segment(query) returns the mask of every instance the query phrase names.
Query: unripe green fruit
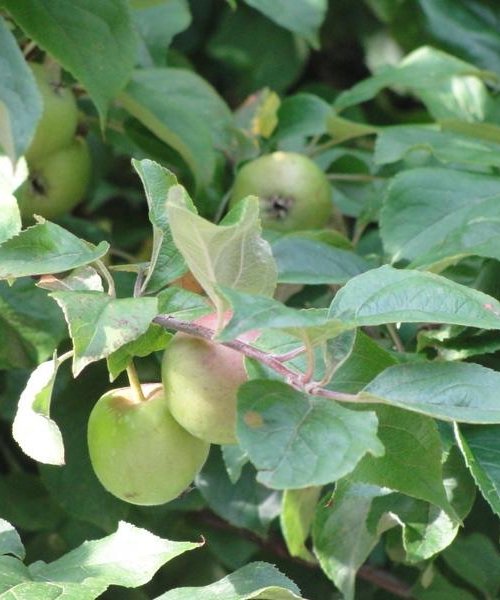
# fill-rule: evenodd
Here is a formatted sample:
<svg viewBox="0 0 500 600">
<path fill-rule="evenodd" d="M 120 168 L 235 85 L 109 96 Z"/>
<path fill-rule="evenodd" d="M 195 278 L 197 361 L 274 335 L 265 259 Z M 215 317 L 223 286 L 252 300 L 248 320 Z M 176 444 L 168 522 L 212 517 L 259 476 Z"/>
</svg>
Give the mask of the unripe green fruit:
<svg viewBox="0 0 500 600">
<path fill-rule="evenodd" d="M 78 110 L 75 98 L 71 90 L 62 86 L 58 77 L 54 78 L 53 73 L 41 64 L 31 63 L 30 65 L 43 101 L 43 111 L 33 139 L 26 153 L 27 162 L 32 162 L 43 159 L 57 150 L 69 144 L 75 136 L 78 120 Z"/>
<path fill-rule="evenodd" d="M 176 422 L 170 414 L 161 384 L 143 384 L 142 388 L 146 401 L 141 401 L 136 398 L 131 388 L 122 388 L 109 391 L 98 400 L 91 413 L 88 424 L 88 445 L 91 462 L 98 479 L 108 491 L 122 500 L 139 505 L 159 505 L 174 499 L 187 488 L 201 469 L 208 455 L 209 445 L 191 435 Z"/>
<path fill-rule="evenodd" d="M 327 224 L 333 207 L 331 199 L 332 191 L 328 179 L 320 168 L 306 156 L 290 152 L 277 152 L 262 156 L 244 165 L 236 176 L 230 199 L 230 207 L 249 195 L 257 195 L 260 200 L 260 212 L 263 227 L 283 231 L 290 231 L 322 228 Z"/>
<path fill-rule="evenodd" d="M 244 365 L 244 356 L 239 352 L 213 342 L 204 340 L 184 333 L 177 333 L 168 345 L 163 357 L 162 368 L 162 379 L 169 407 L 173 416 L 185 429 L 198 438 L 214 444 L 229 444 L 236 443 L 236 405 L 238 388 L 248 379 Z M 216 325 L 216 315 L 208 315 L 196 321 L 199 325 L 214 329 Z M 238 339 L 249 342 L 257 338 L 258 332 L 249 332 Z"/>
<path fill-rule="evenodd" d="M 30 218 L 35 214 L 51 219 L 70 211 L 80 202 L 85 194 L 91 176 L 91 159 L 87 143 L 84 139 L 78 137 L 69 145 L 48 156 L 44 159 L 30 165 L 30 173 L 28 178 L 15 194 L 18 200 L 19 207 L 22 218 Z"/>
</svg>

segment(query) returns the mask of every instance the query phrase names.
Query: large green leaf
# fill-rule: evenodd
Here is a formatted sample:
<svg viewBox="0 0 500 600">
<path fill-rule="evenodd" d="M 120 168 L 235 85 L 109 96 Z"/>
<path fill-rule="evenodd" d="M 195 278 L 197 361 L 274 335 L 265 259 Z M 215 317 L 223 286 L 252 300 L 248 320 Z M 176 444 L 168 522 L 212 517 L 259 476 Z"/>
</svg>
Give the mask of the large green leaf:
<svg viewBox="0 0 500 600">
<path fill-rule="evenodd" d="M 471 0 L 462 0 L 459 4 L 452 0 L 441 0 L 437 3 L 430 0 L 417 0 L 426 18 L 425 26 L 437 40 L 441 41 L 446 47 L 454 49 L 457 54 L 463 56 L 475 64 L 483 68 L 498 72 L 498 62 L 497 58 L 500 52 L 500 35 L 496 26 L 499 17 L 498 8 L 495 2 L 490 3 Z"/>
<path fill-rule="evenodd" d="M 309 536 L 314 514 L 321 492 L 321 486 L 314 486 L 309 488 L 297 489 L 287 489 L 283 494 L 283 498 L 282 509 L 280 515 L 280 523 L 283 536 L 286 542 L 289 553 L 293 556 L 301 558 L 304 560 L 313 560 L 313 556 L 306 546 L 306 541 Z"/>
<path fill-rule="evenodd" d="M 7 27 L 4 19 L 0 16 L 0 53 L 2 60 L 0 64 L 0 79 L 2 83 L 0 90 L 0 147 L 13 163 L 26 151 L 32 139 L 37 123 L 42 113 L 42 101 L 32 74 L 26 63 L 14 37 Z"/>
<path fill-rule="evenodd" d="M 111 0 L 105 3 L 98 0 L 73 0 L 70 7 L 65 0 L 26 0 L 20 3 L 15 0 L 3 0 L 2 4 L 9 10 L 15 20 L 38 45 L 49 53 L 67 70 L 83 83 L 97 107 L 103 123 L 106 116 L 109 105 L 126 83 L 132 70 L 136 54 L 136 38 L 133 30 L 126 0 Z"/>
<path fill-rule="evenodd" d="M 184 257 L 190 269 L 219 311 L 223 305 L 223 300 L 216 286 L 227 286 L 239 291 L 266 296 L 273 295 L 276 283 L 276 268 L 269 244 L 260 237 L 261 231 L 258 200 L 254 197 L 237 204 L 218 226 L 197 215 L 187 194 L 181 186 L 175 186 L 168 192 L 167 211 L 174 242 Z"/>
<path fill-rule="evenodd" d="M 359 393 L 360 401 L 366 400 L 388 404 L 444 420 L 480 424 L 491 424 L 500 423 L 500 405 L 498 401 L 498 391 L 500 384 L 500 373 L 474 363 L 453 363 L 436 362 L 432 363 L 402 364 L 390 367 L 380 374 Z"/>
<path fill-rule="evenodd" d="M 240 444 L 259 471 L 258 480 L 265 485 L 274 489 L 301 488 L 333 482 L 350 473 L 365 454 L 369 452 L 379 457 L 385 451 L 377 435 L 377 419 L 373 412 L 359 412 L 348 410 L 329 400 L 313 397 L 300 392 L 281 382 L 264 380 L 252 380 L 240 387 L 238 394 L 237 434 Z"/>
<path fill-rule="evenodd" d="M 279 239 L 272 247 L 272 252 L 277 264 L 278 272 L 278 282 L 283 283 L 324 284 L 344 284 L 351 278 L 365 271 L 369 270 L 370 266 L 363 258 L 353 252 L 331 246 L 322 242 L 291 236 Z"/>
<path fill-rule="evenodd" d="M 454 511 L 447 499 L 443 483 L 442 458 L 442 448 L 441 439 L 435 421 L 431 418 L 390 407 L 379 407 L 376 412 L 379 422 L 378 435 L 385 448 L 384 456 L 375 457 L 368 455 L 363 458 L 348 479 L 398 491 L 406 495 L 432 503 L 454 516 Z M 421 459 L 425 455 L 425 462 Z"/>
<path fill-rule="evenodd" d="M 179 153 L 192 171 L 198 184 L 204 186 L 211 182 L 215 165 L 215 150 L 229 150 L 232 142 L 233 123 L 231 114 L 227 106 L 214 88 L 197 74 L 187 70 L 172 68 L 150 68 L 135 71 L 133 76 L 127 87 L 120 95 L 120 100 L 126 110 L 156 135 Z"/>
<path fill-rule="evenodd" d="M 445 164 L 462 164 L 471 168 L 476 166 L 485 167 L 500 167 L 500 143 L 456 132 L 443 130 L 439 126 L 431 125 L 399 125 L 382 129 L 377 138 L 374 156 L 374 162 L 378 164 L 389 164 L 403 159 L 415 150 L 427 152 L 441 162 Z"/>
<path fill-rule="evenodd" d="M 28 569 L 33 580 L 61 583 L 66 582 L 77 583 L 83 587 L 99 588 L 103 592 L 111 585 L 119 585 L 127 587 L 137 587 L 148 582 L 162 565 L 184 552 L 200 547 L 199 543 L 171 541 L 159 538 L 146 530 L 121 521 L 116 532 L 99 540 L 87 542 L 56 560 L 48 564 L 41 561 L 33 563 Z"/>
<path fill-rule="evenodd" d="M 4 281 L 0 281 L 0 341 L 0 369 L 23 367 L 27 368 L 34 367 L 51 356 L 58 345 L 67 335 L 67 329 L 61 312 L 52 300 L 48 298 L 44 291 L 36 287 L 30 278 L 22 278 L 10 286 Z"/>
<path fill-rule="evenodd" d="M 292 3 L 287 0 L 243 0 L 249 5 L 258 10 L 264 14 L 279 25 L 303 36 L 315 47 L 319 47 L 318 31 L 325 17 L 327 9 L 327 0 L 295 0 Z"/>
<path fill-rule="evenodd" d="M 464 456 L 467 465 L 480 491 L 496 514 L 500 516 L 500 463 L 498 459 L 500 452 L 500 426 L 473 427 L 461 426 L 460 428 L 456 427 L 456 433 L 457 441 Z"/>
<path fill-rule="evenodd" d="M 140 52 L 141 64 L 146 67 L 153 66 L 165 66 L 167 58 L 167 50 L 171 43 L 174 36 L 188 27 L 191 21 L 191 16 L 187 0 L 163 0 L 152 5 L 138 6 L 131 14 L 140 39 Z"/>
<path fill-rule="evenodd" d="M 274 566 L 263 562 L 255 562 L 244 566 L 233 573 L 214 583 L 203 587 L 188 587 L 171 590 L 159 596 L 154 600 L 250 600 L 254 599 L 267 600 L 297 600 L 301 599 L 300 592 L 297 586 Z"/>
<path fill-rule="evenodd" d="M 92 262 L 104 256 L 110 247 L 106 241 L 95 246 L 82 240 L 65 229 L 48 221 L 43 220 L 36 225 L 22 231 L 16 236 L 4 242 L 0 247 L 0 279 L 11 279 L 20 277 L 61 272 L 75 268 Z"/>
<path fill-rule="evenodd" d="M 357 483 L 351 483 L 346 480 L 338 483 L 330 501 L 326 499 L 318 504 L 313 529 L 313 549 L 320 562 L 322 569 L 341 591 L 346 600 L 354 600 L 356 573 L 368 556 L 378 540 L 378 535 L 367 528 L 366 520 L 374 499 L 380 496 L 384 496 L 388 491 L 375 486 Z"/>
<path fill-rule="evenodd" d="M 173 242 L 166 209 L 165 202 L 169 189 L 178 183 L 175 175 L 154 161 L 145 159 L 141 161 L 132 160 L 132 164 L 140 177 L 144 187 L 149 210 L 149 218 L 153 228 L 153 242 L 150 262 L 146 277 L 141 288 L 143 292 L 154 293 L 181 275 L 186 269 L 182 256 L 175 246 Z"/>
<path fill-rule="evenodd" d="M 395 269 L 386 265 L 377 269 L 373 269 L 350 280 L 336 295 L 330 307 L 329 314 L 330 319 L 341 320 L 346 328 L 400 322 L 445 323 L 491 329 L 500 329 L 500 302 L 490 296 L 435 274 L 406 269 Z"/>
<path fill-rule="evenodd" d="M 73 371 L 75 377 L 90 363 L 108 356 L 127 343 L 136 339 L 147 330 L 152 320 L 158 313 L 158 305 L 157 298 L 149 298 L 143 297 L 115 299 L 104 293 L 98 292 L 70 292 L 58 291 L 51 294 L 63 310 L 74 346 Z"/>
<path fill-rule="evenodd" d="M 448 235 L 453 236 L 471 220 L 481 219 L 483 209 L 487 218 L 495 218 L 494 199 L 500 195 L 500 179 L 496 177 L 439 168 L 423 168 L 405 171 L 396 176 L 389 187 L 381 215 L 381 233 L 385 249 L 391 256 L 393 262 L 405 259 L 417 259 L 431 251 L 439 251 Z M 493 206 L 487 207 L 493 201 Z"/>
<path fill-rule="evenodd" d="M 430 47 L 423 47 L 414 51 L 396 66 L 385 67 L 372 77 L 364 80 L 338 96 L 334 103 L 334 108 L 339 111 L 371 99 L 381 90 L 386 87 L 403 86 L 419 97 L 436 119 L 456 118 L 468 121 L 481 121 L 485 119 L 489 99 L 481 79 L 498 81 L 498 77 L 489 72 L 485 72 L 451 55 Z"/>
</svg>

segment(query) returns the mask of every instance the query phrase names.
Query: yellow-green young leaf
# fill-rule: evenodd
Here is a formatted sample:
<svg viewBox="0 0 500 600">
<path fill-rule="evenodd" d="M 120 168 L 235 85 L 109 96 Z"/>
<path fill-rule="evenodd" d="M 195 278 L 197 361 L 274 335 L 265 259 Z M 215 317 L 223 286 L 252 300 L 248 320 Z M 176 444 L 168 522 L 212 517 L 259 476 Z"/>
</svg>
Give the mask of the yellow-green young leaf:
<svg viewBox="0 0 500 600">
<path fill-rule="evenodd" d="M 3 0 L 2 4 L 11 14 L 19 26 L 43 49 L 50 53 L 62 66 L 83 83 L 97 107 L 101 118 L 101 123 L 105 120 L 109 104 L 127 82 L 134 64 L 136 53 L 136 37 L 132 25 L 127 0 L 116 0 L 105 2 L 98 0 L 72 0 L 70 7 L 65 0 Z"/>
<path fill-rule="evenodd" d="M 289 551 L 291 555 L 301 558 L 304 560 L 314 561 L 314 557 L 304 544 L 309 536 L 309 534 L 317 503 L 319 499 L 321 491 L 321 487 L 310 487 L 298 490 L 290 489 L 284 491 L 282 503 L 282 510 L 280 514 L 280 519 L 281 529 Z"/>
<path fill-rule="evenodd" d="M 49 416 L 52 391 L 59 363 L 55 356 L 54 359 L 40 364 L 32 373 L 20 398 L 16 415 L 13 424 L 13 437 L 25 453 L 33 459 L 46 464 L 60 465 L 64 464 L 64 447 L 61 433 L 57 425 Z"/>
<path fill-rule="evenodd" d="M 223 310 L 225 301 L 216 286 L 223 286 L 247 293 L 263 296 L 272 296 L 276 285 L 277 272 L 269 244 L 260 237 L 261 231 L 259 216 L 259 204 L 257 198 L 251 197 L 237 205 L 218 226 L 202 218 L 195 213 L 192 203 L 182 186 L 174 186 L 169 190 L 166 208 L 174 242 L 183 255 L 192 273 L 205 290 L 219 312 Z"/>
<path fill-rule="evenodd" d="M 75 377 L 90 363 L 108 356 L 126 344 L 136 339 L 147 330 L 152 320 L 158 313 L 158 299 L 142 297 L 115 299 L 104 293 L 91 291 L 85 292 L 70 292 L 58 291 L 51 294 L 63 311 L 68 325 L 74 348 L 73 367 L 73 373 Z"/>
</svg>

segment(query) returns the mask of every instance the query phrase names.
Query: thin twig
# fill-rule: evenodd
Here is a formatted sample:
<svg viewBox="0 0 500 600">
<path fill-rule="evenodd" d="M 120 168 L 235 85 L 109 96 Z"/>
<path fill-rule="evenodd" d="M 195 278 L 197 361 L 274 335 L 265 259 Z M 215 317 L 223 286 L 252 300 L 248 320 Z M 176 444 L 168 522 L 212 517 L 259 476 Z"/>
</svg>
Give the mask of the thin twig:
<svg viewBox="0 0 500 600">
<path fill-rule="evenodd" d="M 106 281 L 108 289 L 107 290 L 108 295 L 115 299 L 116 293 L 114 281 L 109 271 L 106 266 L 102 261 L 103 260 L 98 259 L 94 263 L 97 269 Z"/>
<path fill-rule="evenodd" d="M 405 349 L 403 344 L 393 324 L 386 324 L 386 327 L 390 337 L 396 348 L 398 352 L 404 353 Z"/>
<path fill-rule="evenodd" d="M 369 182 L 374 181 L 385 180 L 385 177 L 377 176 L 366 174 L 354 174 L 336 173 L 327 174 L 327 179 L 331 180 L 359 182 Z"/>
<path fill-rule="evenodd" d="M 304 373 L 290 369 L 273 355 L 247 343 L 237 339 L 226 342 L 216 342 L 222 344 L 264 364 L 279 374 L 283 376 L 286 382 L 297 390 L 323 397 L 341 402 L 356 403 L 362 402 L 368 404 L 371 400 L 363 398 L 361 401 L 357 395 L 333 391 L 321 387 L 318 382 L 308 382 L 304 381 Z M 165 328 L 183 332 L 207 340 L 213 340 L 214 330 L 199 325 L 191 322 L 178 319 L 169 315 L 159 315 L 152 321 Z"/>
</svg>

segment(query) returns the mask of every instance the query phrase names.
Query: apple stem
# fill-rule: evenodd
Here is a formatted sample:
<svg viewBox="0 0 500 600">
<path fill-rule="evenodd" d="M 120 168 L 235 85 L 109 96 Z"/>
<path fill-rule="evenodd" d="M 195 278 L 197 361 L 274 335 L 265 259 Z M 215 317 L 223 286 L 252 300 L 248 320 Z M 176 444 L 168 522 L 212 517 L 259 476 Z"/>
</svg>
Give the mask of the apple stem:
<svg viewBox="0 0 500 600">
<path fill-rule="evenodd" d="M 145 402 L 146 399 L 142 391 L 142 389 L 134 363 L 131 361 L 126 369 L 130 385 L 134 393 L 135 399 L 138 402 Z"/>
<path fill-rule="evenodd" d="M 98 259 L 94 263 L 97 269 L 105 280 L 107 285 L 107 291 L 108 295 L 115 299 L 116 293 L 114 281 L 111 274 L 105 265 L 102 260 Z"/>
<path fill-rule="evenodd" d="M 237 351 L 248 357 L 256 360 L 267 366 L 284 377 L 285 381 L 296 389 L 311 394 L 342 402 L 355 403 L 371 403 L 375 400 L 348 393 L 338 392 L 324 388 L 320 382 L 310 381 L 304 381 L 304 374 L 291 369 L 284 365 L 280 357 L 261 350 L 252 345 L 237 339 L 226 342 L 213 341 L 214 330 L 188 321 L 181 320 L 167 314 L 154 317 L 153 322 L 167 329 L 179 331 L 217 343 Z"/>
</svg>

